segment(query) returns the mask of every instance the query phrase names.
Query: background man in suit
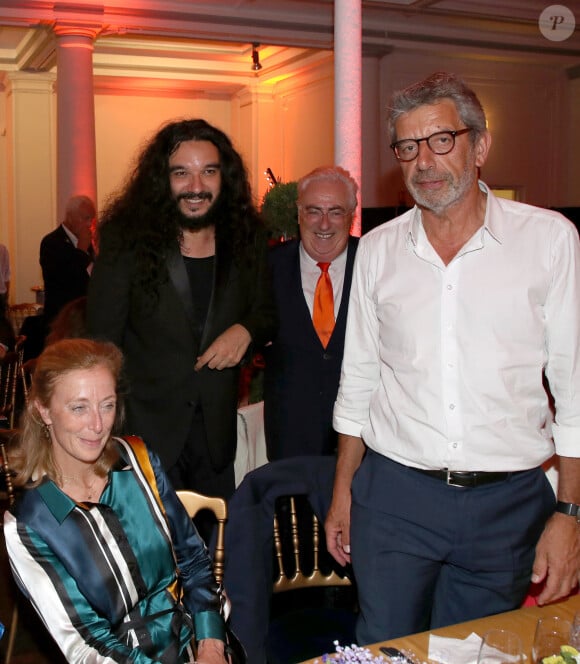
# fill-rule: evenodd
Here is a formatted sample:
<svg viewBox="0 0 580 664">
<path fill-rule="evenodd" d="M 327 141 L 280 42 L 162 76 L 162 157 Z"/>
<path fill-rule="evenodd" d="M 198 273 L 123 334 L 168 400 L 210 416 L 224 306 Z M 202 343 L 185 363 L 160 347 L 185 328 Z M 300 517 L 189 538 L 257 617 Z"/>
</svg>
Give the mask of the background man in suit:
<svg viewBox="0 0 580 664">
<path fill-rule="evenodd" d="M 45 291 L 44 312 L 45 325 L 48 326 L 64 305 L 74 299 L 86 295 L 94 256 L 92 244 L 92 227 L 96 214 L 95 205 L 89 197 L 81 195 L 75 195 L 67 202 L 64 221 L 57 228 L 42 239 L 40 247 L 40 263 L 42 270 Z"/>
<path fill-rule="evenodd" d="M 128 380 L 127 432 L 141 435 L 158 453 L 175 488 L 229 497 L 235 487 L 233 461 L 235 456 L 239 367 L 252 342 L 258 346 L 270 341 L 275 331 L 275 312 L 267 275 L 265 234 L 252 201 L 251 191 L 243 161 L 225 134 L 202 119 L 171 123 L 162 128 L 143 150 L 126 188 L 105 210 L 100 230 L 100 250 L 89 288 L 87 319 L 90 334 L 112 340 L 124 350 Z"/>
<path fill-rule="evenodd" d="M 298 200 L 300 239 L 282 243 L 271 250 L 269 259 L 279 320 L 279 329 L 272 345 L 265 349 L 266 366 L 264 380 L 265 433 L 269 460 L 301 455 L 331 454 L 335 451 L 337 436 L 332 427 L 332 413 L 339 382 L 353 264 L 358 240 L 349 234 L 357 201 L 357 184 L 347 171 L 339 167 L 320 167 L 305 176 L 298 182 Z M 332 288 L 331 328 L 319 337 L 313 319 L 317 286 L 324 277 L 318 264 L 326 265 Z"/>
</svg>

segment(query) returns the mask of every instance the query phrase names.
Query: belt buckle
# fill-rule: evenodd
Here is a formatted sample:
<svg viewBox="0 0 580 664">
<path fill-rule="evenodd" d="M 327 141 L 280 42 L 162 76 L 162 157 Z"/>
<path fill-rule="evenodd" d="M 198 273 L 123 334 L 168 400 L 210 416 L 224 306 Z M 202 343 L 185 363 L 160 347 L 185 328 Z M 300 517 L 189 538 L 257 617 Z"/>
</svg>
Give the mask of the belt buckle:
<svg viewBox="0 0 580 664">
<path fill-rule="evenodd" d="M 454 481 L 453 476 L 454 471 L 448 470 L 450 469 L 445 469 L 446 471 L 446 483 L 448 486 L 452 486 L 460 488 L 465 488 L 465 484 L 459 484 Z"/>
</svg>

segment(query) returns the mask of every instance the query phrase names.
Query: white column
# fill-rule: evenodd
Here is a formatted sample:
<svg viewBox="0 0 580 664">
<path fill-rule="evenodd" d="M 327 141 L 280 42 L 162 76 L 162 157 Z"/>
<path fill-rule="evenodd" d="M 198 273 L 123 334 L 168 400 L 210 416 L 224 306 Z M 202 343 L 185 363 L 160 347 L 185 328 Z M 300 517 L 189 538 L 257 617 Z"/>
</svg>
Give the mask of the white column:
<svg viewBox="0 0 580 664">
<path fill-rule="evenodd" d="M 57 178 L 57 212 L 59 221 L 63 219 L 66 202 L 71 195 L 80 194 L 87 195 L 97 202 L 95 123 L 92 56 L 94 40 L 99 31 L 93 27 L 65 26 L 57 25 L 54 29 L 57 39 L 57 153 L 58 157 Z"/>
<path fill-rule="evenodd" d="M 335 66 L 335 163 L 348 170 L 359 185 L 359 192 L 361 183 L 361 135 L 362 77 L 362 0 L 335 0 L 334 12 L 335 16 L 334 48 Z M 354 221 L 352 234 L 361 236 L 360 213 Z"/>
</svg>

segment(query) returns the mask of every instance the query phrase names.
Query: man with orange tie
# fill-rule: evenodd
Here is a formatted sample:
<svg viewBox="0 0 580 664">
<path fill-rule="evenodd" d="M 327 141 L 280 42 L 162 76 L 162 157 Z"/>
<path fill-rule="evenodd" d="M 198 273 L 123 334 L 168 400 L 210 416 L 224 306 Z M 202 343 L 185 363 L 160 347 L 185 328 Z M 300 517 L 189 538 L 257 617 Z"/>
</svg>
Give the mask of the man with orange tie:
<svg viewBox="0 0 580 664">
<path fill-rule="evenodd" d="M 298 202 L 300 239 L 283 243 L 272 249 L 269 258 L 279 319 L 279 331 L 271 346 L 266 349 L 266 365 L 264 385 L 265 427 L 268 456 L 271 461 L 301 455 L 333 454 L 336 447 L 337 436 L 332 427 L 332 412 L 338 388 L 343 353 L 347 311 L 353 266 L 358 239 L 350 236 L 350 229 L 357 202 L 357 185 L 348 172 L 339 167 L 319 167 L 298 181 Z"/>
</svg>

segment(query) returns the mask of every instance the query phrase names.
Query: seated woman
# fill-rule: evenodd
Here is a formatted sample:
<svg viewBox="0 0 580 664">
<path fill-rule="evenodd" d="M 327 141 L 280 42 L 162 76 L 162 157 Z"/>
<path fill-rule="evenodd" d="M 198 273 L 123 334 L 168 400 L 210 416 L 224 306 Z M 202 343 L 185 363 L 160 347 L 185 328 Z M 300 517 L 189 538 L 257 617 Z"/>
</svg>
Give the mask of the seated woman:
<svg viewBox="0 0 580 664">
<path fill-rule="evenodd" d="M 198 664 L 227 664 L 224 652 L 225 626 L 220 612 L 221 598 L 206 549 L 156 459 L 139 438 L 122 439 L 110 436 L 122 416 L 118 385 L 122 362 L 121 352 L 112 344 L 80 339 L 66 339 L 47 347 L 38 359 L 18 441 L 7 454 L 15 475 L 14 484 L 23 488 L 13 509 L 5 514 L 5 533 L 10 562 L 17 582 L 33 604 L 69 662 L 98 664 L 158 662 L 172 664 L 195 661 L 191 643 L 197 641 Z"/>
</svg>

